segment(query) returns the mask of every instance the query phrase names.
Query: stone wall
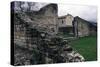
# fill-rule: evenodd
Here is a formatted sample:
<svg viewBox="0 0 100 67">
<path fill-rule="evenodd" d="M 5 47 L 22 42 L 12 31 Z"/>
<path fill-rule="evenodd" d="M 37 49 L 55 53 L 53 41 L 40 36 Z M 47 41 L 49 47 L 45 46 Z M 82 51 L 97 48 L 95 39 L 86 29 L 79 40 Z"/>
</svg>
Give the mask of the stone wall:
<svg viewBox="0 0 100 67">
<path fill-rule="evenodd" d="M 17 41 L 21 42 L 21 41 L 25 43 L 24 46 L 26 44 L 27 46 L 26 42 L 28 42 L 28 46 L 31 45 L 31 36 L 35 36 L 34 31 L 34 29 L 38 31 L 43 32 L 49 35 L 53 35 L 52 36 L 57 34 L 57 29 L 58 31 L 57 24 L 57 5 L 55 4 L 50 4 L 46 6 L 45 6 L 38 11 L 34 12 L 36 11 L 24 12 L 19 12 L 14 14 L 14 41 L 16 42 Z"/>
<path fill-rule="evenodd" d="M 57 16 L 58 12 L 57 13 L 58 9 L 58 8 L 56 4 L 52 4 L 45 6 L 39 10 L 35 15 L 33 12 L 33 18 L 32 16 L 33 22 L 38 23 L 37 24 L 37 26 L 45 29 L 42 30 L 45 30 L 46 33 L 54 35 L 57 34 L 58 28 L 57 22 L 58 18 L 57 20 L 58 14 Z M 34 24 L 35 23 L 33 23 L 33 24 Z"/>
<path fill-rule="evenodd" d="M 89 22 L 86 21 L 78 17 L 75 17 L 73 22 L 74 26 L 74 30 L 75 36 L 80 37 L 88 36 L 90 34 L 89 27 Z"/>
</svg>

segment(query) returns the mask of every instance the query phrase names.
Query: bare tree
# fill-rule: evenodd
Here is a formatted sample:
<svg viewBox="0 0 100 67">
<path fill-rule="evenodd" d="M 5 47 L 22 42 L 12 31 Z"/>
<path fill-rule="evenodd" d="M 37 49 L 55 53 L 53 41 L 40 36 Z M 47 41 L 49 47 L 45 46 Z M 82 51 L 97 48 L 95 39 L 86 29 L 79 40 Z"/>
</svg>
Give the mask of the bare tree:
<svg viewBox="0 0 100 67">
<path fill-rule="evenodd" d="M 31 11 L 33 6 L 35 6 L 36 3 L 34 2 L 27 2 L 28 6 L 28 11 Z"/>
<path fill-rule="evenodd" d="M 27 11 L 25 12 L 29 11 L 32 11 L 38 8 L 36 5 L 38 3 L 34 2 L 28 2 L 18 1 L 13 2 L 15 3 L 15 5 L 14 9 L 17 13 L 18 10 L 18 12 L 22 11 L 20 12 Z"/>
<path fill-rule="evenodd" d="M 21 2 L 21 0 L 19 3 L 21 11 L 24 11 L 24 9 L 22 5 L 24 5 L 25 2 Z"/>
<path fill-rule="evenodd" d="M 15 4 L 15 11 L 23 11 L 23 7 L 20 5 L 24 4 L 24 2 L 18 1 L 14 2 Z"/>
</svg>

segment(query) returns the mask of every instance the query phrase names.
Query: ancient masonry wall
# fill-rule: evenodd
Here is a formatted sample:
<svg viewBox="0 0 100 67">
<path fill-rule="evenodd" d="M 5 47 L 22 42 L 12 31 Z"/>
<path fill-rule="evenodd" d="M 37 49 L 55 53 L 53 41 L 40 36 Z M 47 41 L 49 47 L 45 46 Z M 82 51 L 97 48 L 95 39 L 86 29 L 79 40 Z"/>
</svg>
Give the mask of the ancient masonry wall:
<svg viewBox="0 0 100 67">
<path fill-rule="evenodd" d="M 21 65 L 38 64 L 55 63 L 72 62 L 80 62 L 84 61 L 84 59 L 80 54 L 75 51 L 68 45 L 68 41 L 67 40 L 63 40 L 63 38 L 56 36 L 55 36 L 57 33 L 57 4 L 50 4 L 40 9 L 40 11 L 36 12 L 24 12 L 16 13 L 12 14 L 14 15 L 14 60 L 15 58 L 14 63 L 14 65 Z"/>
<path fill-rule="evenodd" d="M 89 26 L 89 22 L 86 21 L 78 17 L 75 17 L 73 22 L 74 26 L 74 32 L 75 36 L 80 37 L 88 36 L 90 33 Z"/>
</svg>

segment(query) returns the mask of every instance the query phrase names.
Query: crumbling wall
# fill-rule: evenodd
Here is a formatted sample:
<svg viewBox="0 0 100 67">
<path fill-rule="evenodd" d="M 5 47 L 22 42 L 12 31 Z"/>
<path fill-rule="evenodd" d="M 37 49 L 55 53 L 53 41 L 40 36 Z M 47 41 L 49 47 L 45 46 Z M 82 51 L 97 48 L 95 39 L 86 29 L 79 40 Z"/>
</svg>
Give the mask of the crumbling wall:
<svg viewBox="0 0 100 67">
<path fill-rule="evenodd" d="M 57 5 L 53 4 L 49 4 L 51 5 L 48 5 L 42 8 L 40 11 L 36 12 L 24 12 L 16 13 L 12 13 L 14 16 L 14 60 L 15 58 L 14 63 L 14 65 L 25 65 L 38 64 L 55 63 L 72 62 L 80 62 L 84 61 L 84 59 L 80 54 L 75 51 L 69 46 L 67 41 L 60 37 L 55 35 L 57 32 L 57 28 L 58 30 L 56 21 L 57 19 L 57 10 L 54 9 L 57 9 Z"/>
<path fill-rule="evenodd" d="M 86 21 L 81 18 L 77 17 L 75 17 L 73 22 L 74 26 L 74 30 L 75 36 L 80 37 L 88 36 L 90 34 L 89 27 L 89 22 Z"/>
<path fill-rule="evenodd" d="M 21 42 L 21 41 L 25 43 L 24 45 L 26 46 L 31 46 L 32 44 L 31 45 L 32 41 L 32 36 L 36 36 L 33 30 L 36 30 L 42 32 L 46 34 L 51 35 L 53 36 L 57 34 L 58 27 L 57 24 L 57 8 L 58 8 L 56 4 L 50 4 L 46 6 L 45 6 L 38 11 L 34 12 L 36 11 L 22 12 L 23 11 L 16 13 L 16 12 L 12 15 L 14 15 L 14 41 L 17 42 Z M 39 33 L 38 31 L 37 34 Z M 28 42 L 28 45 L 27 44 Z"/>
<path fill-rule="evenodd" d="M 41 28 L 41 31 L 43 30 L 43 31 L 45 31 L 46 33 L 54 35 L 57 34 L 58 30 L 57 20 L 59 19 L 57 17 L 59 16 L 57 15 L 58 8 L 56 4 L 49 4 L 49 5 L 45 6 L 39 10 L 37 13 L 34 14 L 34 12 L 33 12 L 33 16 L 31 16 L 31 19 L 33 19 L 33 22 L 37 23 L 37 27 L 40 27 Z M 34 23 L 33 23 L 34 24 Z M 43 28 L 43 29 L 42 29 Z"/>
</svg>

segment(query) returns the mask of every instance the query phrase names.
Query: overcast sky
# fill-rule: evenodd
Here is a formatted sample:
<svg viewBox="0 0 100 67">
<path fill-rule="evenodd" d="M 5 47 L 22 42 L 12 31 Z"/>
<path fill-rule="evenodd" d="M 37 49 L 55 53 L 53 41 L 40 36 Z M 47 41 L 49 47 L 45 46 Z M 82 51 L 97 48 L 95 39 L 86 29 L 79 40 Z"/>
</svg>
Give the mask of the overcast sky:
<svg viewBox="0 0 100 67">
<path fill-rule="evenodd" d="M 68 13 L 74 16 L 78 16 L 86 20 L 90 21 L 97 22 L 97 7 L 96 6 L 92 6 L 78 5 L 68 5 L 62 4 L 58 4 L 58 15 L 61 16 L 68 14 Z"/>
<path fill-rule="evenodd" d="M 78 5 L 74 5 L 62 4 L 58 4 L 58 16 L 63 16 L 69 14 L 70 14 L 75 17 L 76 16 L 78 16 L 86 20 L 94 22 L 97 22 L 97 7 L 96 6 L 92 6 Z M 44 6 L 48 4 L 49 3 L 41 3 L 40 2 L 36 3 L 33 7 L 32 5 L 32 10 L 38 10 Z M 27 3 L 25 3 L 21 5 L 21 7 L 26 8 L 28 7 Z M 17 3 L 15 8 L 19 10 L 18 4 Z M 32 3 L 34 3 L 33 1 Z"/>
<path fill-rule="evenodd" d="M 62 4 L 58 4 L 58 16 L 63 16 L 69 14 L 70 14 L 75 17 L 76 16 L 78 16 L 86 20 L 94 22 L 97 22 L 97 7 L 95 6 L 79 5 L 74 5 Z M 43 4 L 38 4 L 39 7 L 46 5 L 45 3 L 41 3 Z"/>
</svg>

